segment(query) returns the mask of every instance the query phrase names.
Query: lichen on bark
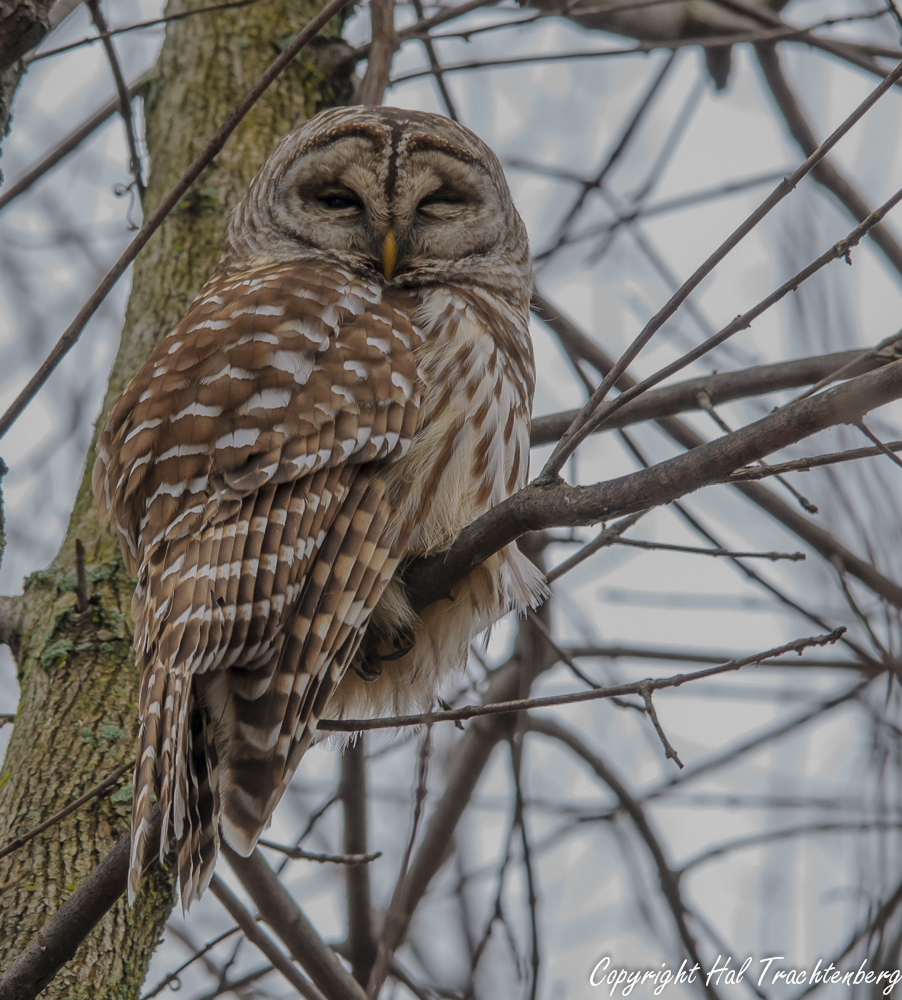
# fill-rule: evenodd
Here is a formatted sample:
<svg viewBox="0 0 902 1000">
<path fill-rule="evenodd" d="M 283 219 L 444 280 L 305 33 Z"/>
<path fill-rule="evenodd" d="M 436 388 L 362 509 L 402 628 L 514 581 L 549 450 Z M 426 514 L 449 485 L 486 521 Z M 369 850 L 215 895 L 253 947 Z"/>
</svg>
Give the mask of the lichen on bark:
<svg viewBox="0 0 902 1000">
<path fill-rule="evenodd" d="M 113 534 L 99 525 L 89 484 L 94 449 L 90 450 L 64 543 L 54 564 L 28 579 L 22 601 L 24 630 L 17 658 L 21 695 L 15 728 L 0 773 L 0 846 L 57 812 L 133 756 L 137 725 L 137 678 L 131 646 L 130 604 L 133 584 L 124 569 Z M 279 137 L 320 109 L 349 99 L 347 48 L 340 40 L 341 23 L 336 19 L 291 64 L 237 128 L 225 148 L 159 230 L 137 261 L 120 347 L 112 372 L 104 412 L 160 339 L 178 321 L 216 263 L 230 212 Z M 147 142 L 151 165 L 146 208 L 151 210 L 243 94 L 290 39 L 323 6 L 318 0 L 276 0 L 170 22 L 155 75 L 144 94 Z M 128 828 L 131 786 L 127 774 L 112 792 L 89 803 L 0 862 L 0 969 L 9 964 L 74 888 Z M 155 865 L 145 876 L 141 893 L 132 909 L 122 899 L 91 934 L 74 959 L 45 991 L 48 997 L 137 998 L 148 963 L 175 899 L 171 873 Z M 90 607 L 79 614 L 75 590 L 74 555 L 76 538 L 85 544 Z M 169 3 L 168 12 L 205 5 L 203 0 Z"/>
</svg>

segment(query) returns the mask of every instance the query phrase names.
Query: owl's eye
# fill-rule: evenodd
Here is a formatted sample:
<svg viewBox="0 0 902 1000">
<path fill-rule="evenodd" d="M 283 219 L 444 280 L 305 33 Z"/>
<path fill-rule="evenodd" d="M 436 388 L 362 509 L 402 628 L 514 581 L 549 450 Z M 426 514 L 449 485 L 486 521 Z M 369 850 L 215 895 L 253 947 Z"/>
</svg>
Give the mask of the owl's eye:
<svg viewBox="0 0 902 1000">
<path fill-rule="evenodd" d="M 361 200 L 355 196 L 350 194 L 328 194 L 320 198 L 321 203 L 329 210 L 360 209 L 363 207 Z"/>
<path fill-rule="evenodd" d="M 440 188 L 421 199 L 417 206 L 417 211 L 420 212 L 426 211 L 428 215 L 428 210 L 432 208 L 447 206 L 456 206 L 464 204 L 466 200 L 462 195 L 455 191 L 444 188 Z"/>
</svg>

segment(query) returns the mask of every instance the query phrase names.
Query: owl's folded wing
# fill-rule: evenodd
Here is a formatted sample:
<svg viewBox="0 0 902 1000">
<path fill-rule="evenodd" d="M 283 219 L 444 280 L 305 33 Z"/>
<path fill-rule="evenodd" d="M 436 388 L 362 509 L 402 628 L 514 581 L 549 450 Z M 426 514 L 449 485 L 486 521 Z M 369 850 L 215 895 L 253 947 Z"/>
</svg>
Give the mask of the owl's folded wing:
<svg viewBox="0 0 902 1000">
<path fill-rule="evenodd" d="M 325 272 L 321 265 L 291 263 L 267 266 L 237 274 L 226 273 L 209 283 L 179 326 L 163 340 L 112 409 L 98 441 L 93 483 L 100 508 L 117 526 L 130 570 L 135 573 L 140 557 L 162 541 L 193 533 L 223 503 L 245 496 L 269 482 L 289 482 L 338 464 L 398 459 L 405 451 L 415 428 L 420 389 L 414 354 L 420 335 L 412 323 L 413 303 L 389 301 L 374 284 L 335 267 Z"/>
</svg>

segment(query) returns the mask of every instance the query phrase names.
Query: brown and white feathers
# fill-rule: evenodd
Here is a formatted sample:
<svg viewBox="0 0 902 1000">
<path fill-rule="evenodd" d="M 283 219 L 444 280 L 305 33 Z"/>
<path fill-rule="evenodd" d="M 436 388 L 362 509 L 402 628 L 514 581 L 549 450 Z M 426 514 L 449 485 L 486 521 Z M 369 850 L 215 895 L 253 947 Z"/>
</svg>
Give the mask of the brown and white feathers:
<svg viewBox="0 0 902 1000">
<path fill-rule="evenodd" d="M 128 568 L 138 579 L 133 609 L 140 680 L 140 744 L 134 784 L 130 897 L 135 897 L 145 856 L 153 795 L 162 810 L 161 859 L 175 838 L 183 906 L 203 892 L 212 874 L 221 834 L 238 853 L 250 854 L 323 716 L 349 717 L 426 709 L 445 677 L 462 667 L 470 641 L 507 611 L 535 604 L 546 591 L 541 576 L 513 545 L 490 559 L 455 588 L 451 598 L 414 616 L 395 572 L 402 561 L 446 548 L 466 524 L 526 483 L 534 368 L 527 326 L 531 274 L 526 236 L 494 154 L 471 132 L 439 116 L 369 106 L 324 112 L 285 137 L 259 173 L 233 216 L 223 260 L 180 324 L 166 336 L 114 405 L 100 435 L 93 484 L 102 514 L 112 517 Z"/>
</svg>

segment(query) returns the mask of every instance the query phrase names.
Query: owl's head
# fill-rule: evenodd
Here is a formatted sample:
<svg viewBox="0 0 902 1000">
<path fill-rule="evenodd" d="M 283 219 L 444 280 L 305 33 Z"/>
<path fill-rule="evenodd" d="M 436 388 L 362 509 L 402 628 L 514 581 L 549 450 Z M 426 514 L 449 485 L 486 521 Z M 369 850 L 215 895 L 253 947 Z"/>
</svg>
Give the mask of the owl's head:
<svg viewBox="0 0 902 1000">
<path fill-rule="evenodd" d="M 525 228 L 514 206 L 498 158 L 473 132 L 440 115 L 369 106 L 329 110 L 316 116 L 285 137 L 253 181 L 231 220 L 225 258 L 227 262 L 301 258 L 322 255 L 364 272 L 381 274 L 385 280 L 418 283 L 453 277 L 490 281 L 492 272 L 529 273 L 529 252 Z"/>
</svg>

